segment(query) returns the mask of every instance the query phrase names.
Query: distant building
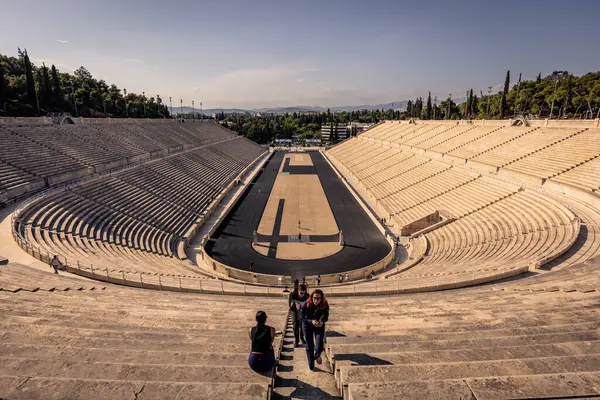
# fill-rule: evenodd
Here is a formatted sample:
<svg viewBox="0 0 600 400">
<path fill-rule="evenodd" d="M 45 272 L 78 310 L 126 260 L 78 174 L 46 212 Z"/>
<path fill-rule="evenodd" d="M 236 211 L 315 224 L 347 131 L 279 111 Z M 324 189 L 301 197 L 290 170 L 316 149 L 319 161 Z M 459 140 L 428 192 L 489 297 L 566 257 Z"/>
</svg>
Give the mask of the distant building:
<svg viewBox="0 0 600 400">
<path fill-rule="evenodd" d="M 347 139 L 348 137 L 348 131 L 347 126 L 343 125 L 329 124 L 323 124 L 321 127 L 321 140 L 328 142 L 335 142 Z"/>
<path fill-rule="evenodd" d="M 349 124 L 348 123 L 347 130 L 349 132 L 350 136 L 355 136 L 370 128 L 376 124 L 372 123 L 369 123 L 353 122 Z"/>
</svg>

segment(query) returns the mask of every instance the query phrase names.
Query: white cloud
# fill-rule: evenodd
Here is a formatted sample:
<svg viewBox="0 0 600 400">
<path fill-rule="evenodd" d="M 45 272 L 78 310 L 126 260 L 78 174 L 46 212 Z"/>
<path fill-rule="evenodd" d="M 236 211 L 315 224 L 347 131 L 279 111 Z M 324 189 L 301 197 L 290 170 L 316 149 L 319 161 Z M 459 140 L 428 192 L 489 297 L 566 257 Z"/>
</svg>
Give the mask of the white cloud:
<svg viewBox="0 0 600 400">
<path fill-rule="evenodd" d="M 371 102 L 379 96 L 375 93 L 346 84 L 342 86 L 324 80 L 320 72 L 308 65 L 296 64 L 292 65 L 269 66 L 262 68 L 241 69 L 227 72 L 205 80 L 195 88 L 182 94 L 186 103 L 191 103 L 191 99 L 195 98 L 197 102 L 201 100 L 209 107 L 237 107 L 256 108 L 276 106 L 311 105 L 338 105 L 351 104 L 357 101 Z"/>
<path fill-rule="evenodd" d="M 57 42 L 63 44 L 65 44 L 69 42 L 70 41 L 66 40 L 55 39 L 52 41 Z"/>
<path fill-rule="evenodd" d="M 32 56 L 31 61 L 38 66 L 41 66 L 43 62 L 48 67 L 52 66 L 50 65 L 55 65 L 57 69 L 58 69 L 63 72 L 72 72 L 76 70 L 77 68 L 53 59 L 49 58 L 33 58 Z"/>
</svg>

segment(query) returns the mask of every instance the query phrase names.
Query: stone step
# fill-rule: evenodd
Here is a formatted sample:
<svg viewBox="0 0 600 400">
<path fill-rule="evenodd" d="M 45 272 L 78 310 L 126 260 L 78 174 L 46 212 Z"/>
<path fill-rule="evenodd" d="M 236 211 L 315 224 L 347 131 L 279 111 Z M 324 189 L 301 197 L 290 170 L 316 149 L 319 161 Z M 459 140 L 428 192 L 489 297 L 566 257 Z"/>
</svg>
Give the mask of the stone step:
<svg viewBox="0 0 600 400">
<path fill-rule="evenodd" d="M 54 378 L 68 377 L 78 379 L 85 379 L 91 377 L 104 380 L 128 380 L 189 382 L 236 383 L 253 383 L 268 384 L 272 381 L 270 376 L 264 376 L 256 373 L 246 366 L 219 366 L 160 364 L 102 362 L 84 361 L 68 361 L 56 359 L 41 361 L 37 359 L 21 358 L 13 358 L 1 357 L 0 362 L 3 366 L 2 373 L 8 375 L 26 377 L 30 376 Z"/>
<path fill-rule="evenodd" d="M 221 353 L 247 353 L 250 349 L 250 343 L 249 339 L 244 343 L 213 342 L 207 343 L 180 343 L 176 341 L 158 341 L 130 340 L 124 341 L 117 338 L 77 337 L 49 337 L 34 335 L 29 335 L 25 336 L 16 332 L 11 332 L 0 335 L 0 339 L 2 343 L 20 345 L 43 343 L 47 345 L 58 346 L 64 345 L 78 347 L 103 348 L 117 350 L 133 350 L 144 349 L 149 351 L 153 350 L 176 351 L 186 352 L 209 351 Z"/>
<path fill-rule="evenodd" d="M 334 380 L 330 366 L 324 353 L 322 365 L 315 364 L 315 370 L 311 372 L 308 368 L 308 362 L 305 348 L 302 347 L 294 348 L 293 343 L 294 338 L 293 333 L 292 321 L 289 318 L 286 330 L 285 341 L 283 346 L 275 380 L 275 388 L 273 392 L 273 399 L 281 400 L 286 399 L 317 399 L 322 400 L 335 399 L 339 399 L 339 391 Z"/>
<path fill-rule="evenodd" d="M 453 340 L 437 340 L 417 342 L 412 341 L 369 344 L 328 345 L 327 348 L 329 356 L 341 353 L 395 353 L 421 351 L 452 350 L 477 348 L 521 346 L 581 341 L 594 341 L 600 339 L 600 333 L 595 331 L 581 331 L 532 335 L 511 336 L 496 338 Z"/>
<path fill-rule="evenodd" d="M 448 350 L 393 352 L 382 352 L 378 353 L 370 352 L 347 353 L 343 352 L 332 355 L 335 363 L 358 365 L 390 365 L 412 364 L 421 362 L 434 363 L 481 361 L 491 360 L 514 359 L 593 354 L 600 354 L 600 341 L 587 341 L 556 343 L 527 346 L 514 346 Z"/>
<path fill-rule="evenodd" d="M 248 332 L 249 328 L 227 335 L 226 333 L 219 330 L 215 332 L 205 331 L 197 331 L 192 334 L 180 334 L 160 332 L 137 332 L 99 329 L 88 329 L 54 326 L 45 326 L 4 324 L 0 326 L 0 336 L 6 333 L 17 332 L 24 338 L 43 337 L 61 337 L 65 339 L 79 337 L 93 337 L 126 341 L 135 340 L 151 342 L 162 342 L 193 343 L 197 344 L 214 343 L 225 341 L 229 343 L 249 343 Z"/>
<path fill-rule="evenodd" d="M 336 378 L 339 388 L 351 383 L 398 382 L 423 381 L 433 380 L 460 379 L 482 377 L 497 377 L 504 376 L 550 374 L 586 372 L 600 372 L 600 354 L 557 357 L 542 357 L 533 359 L 484 361 L 461 363 L 450 363 L 370 366 L 342 366 Z"/>
<path fill-rule="evenodd" d="M 215 324 L 207 324 L 178 321 L 174 327 L 172 322 L 158 321 L 145 322 L 132 320 L 132 318 L 118 318 L 111 317 L 109 322 L 102 318 L 93 318 L 93 316 L 75 316 L 67 318 L 58 318 L 54 319 L 39 317 L 34 317 L 18 315 L 13 315 L 0 312 L 0 315 L 5 323 L 19 325 L 34 324 L 40 326 L 56 326 L 89 329 L 143 332 L 184 334 L 192 335 L 197 333 L 214 335 L 223 333 L 224 336 L 247 335 L 250 319 L 243 320 L 242 325 L 228 326 L 218 328 L 208 329 Z M 282 318 L 273 318 L 271 322 L 275 327 L 283 326 Z"/>
<path fill-rule="evenodd" d="M 581 322 L 570 324 L 562 324 L 543 326 L 516 328 L 492 329 L 485 329 L 487 326 L 478 325 L 474 326 L 473 330 L 456 332 L 422 333 L 416 331 L 412 334 L 400 335 L 361 336 L 343 337 L 328 337 L 328 345 L 357 344 L 366 344 L 414 341 L 449 340 L 491 338 L 500 337 L 552 333 L 591 330 L 599 329 L 600 323 L 596 322 Z"/>
<path fill-rule="evenodd" d="M 110 351 L 111 349 L 105 347 L 99 348 L 67 346 L 62 345 L 56 346 L 41 344 L 25 345 L 0 343 L 0 357 L 37 359 L 41 360 L 58 359 L 65 361 L 71 361 L 92 360 L 96 362 L 131 363 L 162 364 L 197 365 L 228 366 L 246 366 L 248 361 L 248 352 L 232 353 L 217 353 L 212 351 L 212 347 L 204 347 L 206 352 L 201 351 L 203 347 L 199 345 L 196 351 L 189 352 L 133 349 L 128 349 L 124 351 Z"/>
<path fill-rule="evenodd" d="M 243 383 L 181 382 L 134 380 L 115 380 L 29 377 L 0 375 L 0 398 L 22 400 L 37 399 L 57 400 L 68 399 L 97 399 L 101 400 L 126 399 L 146 400 L 179 399 L 188 399 L 211 400 L 215 399 L 266 400 L 271 389 L 267 383 Z"/>
<path fill-rule="evenodd" d="M 335 321 L 328 322 L 327 327 L 328 331 L 334 331 L 349 336 L 360 335 L 364 336 L 401 334 L 407 331 L 397 327 L 398 325 L 405 326 L 409 325 L 413 327 L 423 329 L 453 331 L 470 331 L 477 325 L 472 322 L 460 321 L 449 319 L 440 320 L 432 318 L 421 318 L 413 320 L 399 321 L 390 320 L 378 321 L 372 321 L 360 323 L 356 320 L 356 324 L 336 324 Z M 598 316 L 594 310 L 588 311 L 573 311 L 564 315 L 559 313 L 551 314 L 524 314 L 514 313 L 511 317 L 507 318 L 489 319 L 488 323 L 490 327 L 517 327 L 523 324 L 526 326 L 542 326 L 582 322 L 598 321 Z M 471 317 L 474 320 L 478 319 L 475 316 Z"/>
<path fill-rule="evenodd" d="M 420 314 L 435 317 L 451 317 L 456 315 L 471 314 L 475 310 L 481 313 L 488 312 L 498 313 L 498 315 L 510 315 L 516 311 L 523 312 L 529 312 L 542 311 L 546 313 L 555 312 L 564 312 L 572 310 L 580 310 L 581 305 L 592 304 L 599 298 L 593 294 L 581 294 L 589 297 L 583 302 L 565 302 L 557 305 L 550 302 L 546 303 L 548 307 L 543 310 L 539 310 L 539 305 L 544 303 L 543 301 L 527 304 L 516 301 L 506 303 L 488 300 L 491 305 L 490 307 L 480 307 L 471 305 L 468 309 L 466 304 L 464 308 L 452 303 L 453 309 L 443 309 L 436 307 L 429 307 L 424 305 L 416 309 L 412 310 L 404 309 L 402 314 L 398 315 L 398 310 L 385 310 L 381 309 L 369 312 L 364 309 L 351 312 L 330 306 L 332 310 L 340 310 L 334 315 L 336 323 L 353 322 L 359 314 L 366 323 L 373 318 L 386 318 L 390 319 L 399 318 L 400 315 L 407 316 Z M 439 307 L 444 307 L 441 303 Z"/>
<path fill-rule="evenodd" d="M 473 378 L 450 380 L 436 380 L 430 381 L 373 383 L 353 383 L 348 385 L 347 400 L 366 400 L 390 398 L 396 398 L 421 400 L 427 398 L 435 399 L 450 398 L 492 400 L 509 398 L 513 399 L 588 398 L 597 398 L 600 394 L 600 373 L 593 372 L 589 373 L 577 373 L 509 376 Z"/>
</svg>

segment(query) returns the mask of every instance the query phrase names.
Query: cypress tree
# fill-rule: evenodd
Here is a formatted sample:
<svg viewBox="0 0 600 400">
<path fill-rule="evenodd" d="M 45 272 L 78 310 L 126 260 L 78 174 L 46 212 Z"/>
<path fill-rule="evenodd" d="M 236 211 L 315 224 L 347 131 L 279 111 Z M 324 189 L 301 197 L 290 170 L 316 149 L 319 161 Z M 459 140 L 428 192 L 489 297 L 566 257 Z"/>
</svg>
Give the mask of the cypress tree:
<svg viewBox="0 0 600 400">
<path fill-rule="evenodd" d="M 506 74 L 503 93 L 502 94 L 501 102 L 500 119 L 503 119 L 506 113 L 507 109 L 507 101 L 506 97 L 509 90 L 510 80 L 510 70 L 508 70 Z"/>
<path fill-rule="evenodd" d="M 40 108 L 44 109 L 44 99 L 45 95 L 43 92 L 43 80 L 42 71 L 41 69 L 37 69 L 35 73 L 36 82 L 36 86 L 38 95 L 39 96 L 38 101 L 40 105 Z"/>
<path fill-rule="evenodd" d="M 6 116 L 6 101 L 7 93 L 6 86 L 7 86 L 4 69 L 4 65 L 0 62 L 0 112 L 2 112 L 2 115 Z"/>
<path fill-rule="evenodd" d="M 469 97 L 470 103 L 469 112 L 470 116 L 475 115 L 475 111 L 474 106 L 476 100 L 476 96 L 474 96 L 473 89 L 472 90 L 471 88 Z"/>
<path fill-rule="evenodd" d="M 44 104 L 47 109 L 51 105 L 52 101 L 52 88 L 50 80 L 49 71 L 47 66 L 43 62 L 42 67 L 42 89 L 44 96 Z"/>
<path fill-rule="evenodd" d="M 431 93 L 429 90 L 428 95 L 426 109 L 426 119 L 429 120 L 432 118 L 432 104 Z"/>
<path fill-rule="evenodd" d="M 54 99 L 55 106 L 61 106 L 63 98 L 60 81 L 57 70 L 54 64 L 51 67 L 52 86 L 52 90 Z"/>
<path fill-rule="evenodd" d="M 22 57 L 24 63 L 26 76 L 26 92 L 27 103 L 30 104 L 33 109 L 38 111 L 37 112 L 38 117 L 40 113 L 39 107 L 37 103 L 37 97 L 34 78 L 33 74 L 33 70 L 26 48 L 22 52 L 19 47 L 18 52 L 20 57 Z"/>
<path fill-rule="evenodd" d="M 536 84 L 542 83 L 541 82 L 542 78 L 541 77 L 541 71 L 536 78 Z"/>
</svg>

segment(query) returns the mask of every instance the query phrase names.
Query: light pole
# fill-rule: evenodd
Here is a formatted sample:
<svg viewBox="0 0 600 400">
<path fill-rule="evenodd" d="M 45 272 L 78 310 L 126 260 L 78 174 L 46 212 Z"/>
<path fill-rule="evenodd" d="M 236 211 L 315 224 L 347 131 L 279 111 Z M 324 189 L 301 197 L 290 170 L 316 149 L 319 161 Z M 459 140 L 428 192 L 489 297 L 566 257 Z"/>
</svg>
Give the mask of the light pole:
<svg viewBox="0 0 600 400">
<path fill-rule="evenodd" d="M 144 118 L 146 118 L 146 105 L 145 96 L 145 92 L 142 92 L 142 96 L 143 108 Z"/>
<path fill-rule="evenodd" d="M 202 100 L 200 103 L 200 114 L 201 122 L 203 122 L 203 117 L 202 104 Z"/>
<path fill-rule="evenodd" d="M 160 115 L 161 115 L 160 108 L 160 100 L 161 102 L 160 96 L 158 93 L 156 98 L 157 108 L 157 114 Z"/>
<path fill-rule="evenodd" d="M 184 100 L 180 99 L 180 104 L 181 116 L 183 119 L 183 104 L 182 106 L 183 101 Z"/>
<path fill-rule="evenodd" d="M 172 119 L 173 110 L 172 105 L 172 98 L 170 95 L 169 99 L 170 107 L 170 115 Z"/>
<path fill-rule="evenodd" d="M 195 124 L 195 103 L 193 99 L 192 101 L 192 115 L 193 121 Z"/>
</svg>

